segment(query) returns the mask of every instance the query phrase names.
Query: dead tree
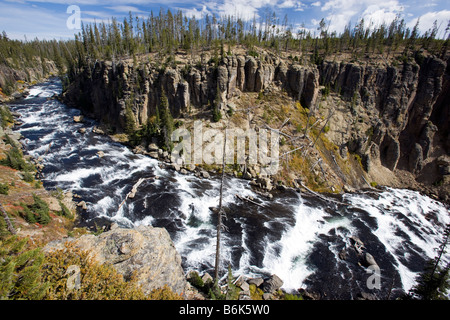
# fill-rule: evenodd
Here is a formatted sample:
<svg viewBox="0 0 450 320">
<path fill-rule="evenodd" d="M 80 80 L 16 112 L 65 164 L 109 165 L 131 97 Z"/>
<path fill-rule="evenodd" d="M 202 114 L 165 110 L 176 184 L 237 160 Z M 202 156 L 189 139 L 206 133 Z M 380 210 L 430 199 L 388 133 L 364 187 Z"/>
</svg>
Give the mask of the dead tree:
<svg viewBox="0 0 450 320">
<path fill-rule="evenodd" d="M 7 213 L 2 204 L 0 202 L 0 211 L 2 212 L 5 222 L 6 222 L 8 231 L 12 234 L 16 234 L 17 233 L 14 227 L 11 222 Z"/>
<path fill-rule="evenodd" d="M 225 127 L 224 142 L 223 146 L 222 171 L 221 182 L 220 186 L 219 199 L 219 205 L 217 215 L 218 213 L 217 232 L 216 241 L 216 245 L 215 268 L 215 274 L 214 278 L 217 283 L 219 279 L 220 257 L 220 246 L 222 223 L 222 207 L 223 189 L 225 173 L 225 165 L 226 151 L 227 131 Z"/>
</svg>

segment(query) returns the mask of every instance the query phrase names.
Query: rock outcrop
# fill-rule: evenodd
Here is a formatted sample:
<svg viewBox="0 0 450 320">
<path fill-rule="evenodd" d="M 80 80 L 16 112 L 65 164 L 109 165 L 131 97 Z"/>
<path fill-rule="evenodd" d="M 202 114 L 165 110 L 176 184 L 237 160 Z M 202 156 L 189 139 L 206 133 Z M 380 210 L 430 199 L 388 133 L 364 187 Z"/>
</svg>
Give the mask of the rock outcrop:
<svg viewBox="0 0 450 320">
<path fill-rule="evenodd" d="M 67 104 L 78 107 L 85 113 L 108 123 L 117 131 L 121 131 L 125 128 L 126 108 L 131 108 L 137 125 L 146 124 L 147 119 L 155 114 L 163 91 L 167 96 L 171 112 L 174 117 L 178 117 L 188 110 L 189 106 L 196 107 L 206 106 L 215 99 L 217 88 L 221 92 L 223 102 L 243 92 L 259 92 L 277 83 L 291 95 L 300 100 L 308 107 L 315 103 L 319 89 L 319 72 L 317 68 L 288 64 L 269 54 L 263 58 L 257 59 L 251 56 L 237 55 L 224 57 L 220 64 L 216 66 L 212 63 L 200 66 L 177 66 L 161 68 L 149 63 L 141 65 L 137 68 L 131 60 L 124 60 L 115 64 L 109 61 L 99 61 L 82 71 L 72 83 L 64 94 L 64 99 Z"/>
<path fill-rule="evenodd" d="M 58 74 L 58 70 L 54 62 L 46 59 L 42 60 L 36 57 L 33 67 L 25 66 L 13 68 L 0 63 L 0 103 L 5 102 L 19 98 L 27 94 L 27 88 L 29 84 L 38 82 L 49 76 Z"/>
<path fill-rule="evenodd" d="M 330 141 L 339 147 L 343 159 L 347 157 L 346 151 L 359 155 L 364 169 L 368 172 L 377 167 L 390 171 L 403 170 L 411 173 L 419 182 L 430 185 L 450 180 L 439 173 L 436 158 L 450 153 L 449 108 L 450 73 L 449 62 L 430 55 L 414 60 L 412 56 L 408 61 L 365 60 L 365 62 L 323 61 L 320 65 L 300 64 L 292 59 L 284 59 L 272 53 L 261 52 L 258 57 L 240 54 L 224 56 L 217 65 L 212 59 L 207 63 L 200 64 L 182 63 L 161 65 L 142 62 L 135 67 L 132 60 L 123 60 L 114 64 L 108 61 L 98 61 L 80 72 L 64 94 L 67 103 L 80 108 L 89 115 L 105 121 L 115 132 L 125 129 L 127 108 L 131 109 L 138 126 L 146 123 L 147 119 L 155 114 L 163 90 L 167 96 L 172 115 L 180 118 L 192 108 L 201 108 L 213 102 L 219 89 L 224 108 L 230 100 L 240 97 L 242 92 L 263 92 L 277 87 L 307 108 L 319 109 L 319 105 L 334 111 L 327 135 Z M 328 104 L 321 97 L 323 87 L 334 93 L 335 103 Z"/>
<path fill-rule="evenodd" d="M 365 168 L 369 173 L 371 164 L 378 163 L 391 171 L 402 170 L 412 173 L 420 183 L 424 181 L 426 185 L 437 184 L 446 178 L 438 172 L 437 157 L 450 153 L 449 142 L 449 110 L 450 102 L 448 96 L 450 85 L 449 62 L 429 55 L 417 61 L 411 60 L 402 64 L 372 63 L 363 64 L 325 61 L 320 67 L 320 83 L 339 93 L 341 97 L 350 107 L 345 115 L 336 115 L 333 130 L 339 133 L 339 139 L 330 139 L 340 147 L 347 146 L 349 151 L 360 155 L 366 163 Z M 357 121 L 362 123 L 359 130 L 344 130 Z M 342 119 L 346 119 L 347 123 L 343 123 Z M 450 196 L 446 193 L 442 198 Z"/>
<path fill-rule="evenodd" d="M 174 246 L 166 229 L 162 228 L 156 228 L 149 226 L 140 226 L 134 229 L 126 229 L 120 228 L 113 224 L 112 229 L 97 236 L 91 234 L 82 236 L 76 239 L 69 239 L 65 241 L 71 241 L 79 248 L 83 250 L 88 250 L 92 256 L 101 264 L 106 263 L 111 264 L 119 273 L 123 275 L 125 280 L 130 279 L 134 274 L 145 293 L 150 293 L 153 289 L 160 288 L 166 285 L 175 292 L 180 294 L 184 292 L 187 284 L 183 270 L 181 266 L 181 258 Z M 44 249 L 46 252 L 63 248 L 64 241 L 50 242 Z"/>
</svg>

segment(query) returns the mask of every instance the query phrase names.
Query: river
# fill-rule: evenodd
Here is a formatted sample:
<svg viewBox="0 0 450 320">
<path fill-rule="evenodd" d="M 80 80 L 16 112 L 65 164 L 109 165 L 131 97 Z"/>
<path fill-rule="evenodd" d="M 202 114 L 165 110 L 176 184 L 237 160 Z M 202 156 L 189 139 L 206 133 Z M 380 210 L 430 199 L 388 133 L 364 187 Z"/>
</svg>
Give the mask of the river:
<svg viewBox="0 0 450 320">
<path fill-rule="evenodd" d="M 329 200 L 291 190 L 273 192 L 271 200 L 254 191 L 247 180 L 226 177 L 224 189 L 225 227 L 223 232 L 221 258 L 224 276 L 227 266 L 231 265 L 234 275 L 261 276 L 276 274 L 283 280 L 283 290 L 292 291 L 302 287 L 320 293 L 325 299 L 353 299 L 361 292 L 371 293 L 384 300 L 388 294 L 393 298 L 414 286 L 416 274 L 423 270 L 425 260 L 435 256 L 445 225 L 450 223 L 449 211 L 444 204 L 413 191 L 387 188 L 381 191 L 362 191 L 333 198 Z M 25 150 L 30 155 L 43 158 L 43 182 L 47 189 L 71 190 L 87 203 L 87 210 L 79 210 L 80 224 L 91 224 L 102 219 L 113 220 L 126 227 L 148 225 L 167 228 L 181 257 L 184 269 L 213 272 L 215 252 L 216 216 L 209 208 L 218 206 L 220 177 L 206 179 L 165 169 L 158 160 L 132 153 L 129 148 L 93 131 L 96 121 L 86 118 L 83 123 L 75 123 L 72 118 L 81 112 L 49 98 L 62 92 L 60 80 L 54 79 L 31 87 L 29 96 L 11 105 L 12 110 L 19 113 L 22 124 L 13 129 L 22 134 Z M 379 267 L 378 274 L 362 265 L 351 237 L 358 237 L 364 244 L 363 251 L 371 253 Z M 128 199 L 120 206 L 132 187 L 141 178 L 145 178 L 133 199 Z M 368 284 L 374 275 L 379 276 L 380 286 L 372 289 Z M 252 197 L 259 205 L 237 199 L 236 194 L 245 197 Z M 86 128 L 86 133 L 80 133 L 79 128 Z M 104 156 L 100 157 L 98 151 L 103 151 Z"/>
</svg>

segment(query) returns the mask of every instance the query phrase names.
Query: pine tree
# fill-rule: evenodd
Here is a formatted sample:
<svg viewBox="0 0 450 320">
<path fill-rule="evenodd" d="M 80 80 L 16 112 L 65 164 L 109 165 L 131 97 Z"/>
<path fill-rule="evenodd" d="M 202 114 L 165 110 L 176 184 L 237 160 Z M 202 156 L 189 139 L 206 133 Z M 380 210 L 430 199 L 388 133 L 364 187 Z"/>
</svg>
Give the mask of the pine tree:
<svg viewBox="0 0 450 320">
<path fill-rule="evenodd" d="M 450 263 L 442 267 L 439 265 L 446 251 L 446 247 L 449 241 L 450 231 L 450 225 L 448 225 L 444 233 L 444 239 L 439 247 L 438 254 L 435 258 L 427 262 L 425 269 L 417 278 L 417 283 L 410 291 L 406 298 L 422 300 L 448 300 L 447 292 L 450 288 L 449 282 L 450 278 L 449 269 L 450 271 Z"/>
<path fill-rule="evenodd" d="M 160 105 L 159 106 L 158 111 L 160 119 L 160 126 L 162 134 L 162 138 L 164 146 L 167 150 L 171 150 L 173 146 L 171 139 L 172 132 L 174 131 L 174 123 L 172 115 L 170 111 L 167 97 L 164 90 L 161 95 Z"/>
<path fill-rule="evenodd" d="M 132 110 L 131 106 L 127 106 L 125 110 L 125 123 L 124 132 L 129 136 L 130 136 L 134 133 L 136 128 L 136 124 L 134 114 Z"/>
<path fill-rule="evenodd" d="M 218 83 L 216 91 L 216 95 L 213 104 L 213 121 L 216 122 L 220 121 L 222 117 L 222 115 L 220 111 L 220 106 L 222 102 L 221 93 L 221 91 L 219 85 Z"/>
<path fill-rule="evenodd" d="M 37 300 L 42 298 L 45 294 L 49 284 L 41 282 L 41 271 L 44 260 L 44 256 L 39 249 L 27 250 L 28 237 L 20 240 L 15 235 L 3 241 L 0 241 L 0 299 L 28 299 Z"/>
</svg>

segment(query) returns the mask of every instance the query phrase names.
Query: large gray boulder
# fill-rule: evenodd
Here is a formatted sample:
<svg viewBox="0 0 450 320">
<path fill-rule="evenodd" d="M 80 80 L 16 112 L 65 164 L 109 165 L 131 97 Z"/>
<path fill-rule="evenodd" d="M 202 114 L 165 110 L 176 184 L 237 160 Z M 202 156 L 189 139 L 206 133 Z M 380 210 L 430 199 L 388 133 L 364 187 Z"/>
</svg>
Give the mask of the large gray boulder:
<svg viewBox="0 0 450 320">
<path fill-rule="evenodd" d="M 268 293 L 272 293 L 280 289 L 283 284 L 283 281 L 275 274 L 272 275 L 272 276 L 265 280 L 263 284 L 262 285 L 262 289 L 263 291 Z"/>
<path fill-rule="evenodd" d="M 184 292 L 187 284 L 184 272 L 181 266 L 181 258 L 179 254 L 176 250 L 168 232 L 163 228 L 156 228 L 149 226 L 140 226 L 134 229 L 124 229 L 113 225 L 112 230 L 103 233 L 97 236 L 91 234 L 81 236 L 80 238 L 68 240 L 73 242 L 75 246 L 81 249 L 90 251 L 90 255 L 101 264 L 107 263 L 112 265 L 119 273 L 123 275 L 125 280 L 129 280 L 134 273 L 137 278 L 138 284 L 141 285 L 145 293 L 149 293 L 154 289 L 160 288 L 166 285 L 175 292 L 180 294 Z M 64 243 L 62 241 L 49 243 L 44 250 L 49 251 L 55 250 L 63 248 Z"/>
</svg>

